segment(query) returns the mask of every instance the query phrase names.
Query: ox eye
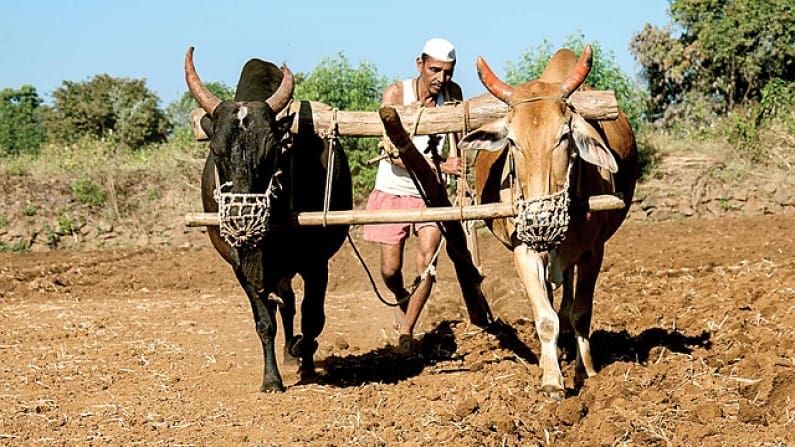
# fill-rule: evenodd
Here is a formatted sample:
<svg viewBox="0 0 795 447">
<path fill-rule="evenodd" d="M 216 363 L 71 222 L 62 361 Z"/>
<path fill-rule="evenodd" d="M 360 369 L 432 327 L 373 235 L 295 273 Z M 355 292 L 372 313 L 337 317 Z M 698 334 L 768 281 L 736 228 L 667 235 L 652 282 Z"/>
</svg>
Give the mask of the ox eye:
<svg viewBox="0 0 795 447">
<path fill-rule="evenodd" d="M 561 145 L 564 141 L 568 141 L 570 134 L 570 128 L 568 125 L 564 124 L 560 129 L 557 139 L 557 140 L 555 145 L 557 146 Z"/>
</svg>

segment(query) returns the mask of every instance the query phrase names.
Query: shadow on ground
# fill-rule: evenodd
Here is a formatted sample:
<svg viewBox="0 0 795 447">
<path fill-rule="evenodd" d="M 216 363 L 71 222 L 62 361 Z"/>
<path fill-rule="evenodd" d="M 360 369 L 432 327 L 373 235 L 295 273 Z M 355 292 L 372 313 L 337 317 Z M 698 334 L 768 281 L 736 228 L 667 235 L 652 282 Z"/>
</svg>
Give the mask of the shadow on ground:
<svg viewBox="0 0 795 447">
<path fill-rule="evenodd" d="M 420 374 L 424 368 L 439 362 L 452 359 L 457 348 L 457 344 L 452 329 L 455 322 L 451 321 L 443 321 L 434 329 L 426 334 L 420 339 L 415 351 L 411 353 L 402 353 L 397 347 L 390 345 L 359 355 L 338 356 L 333 355 L 317 363 L 325 370 L 317 379 L 315 383 L 342 387 L 359 386 L 366 383 L 395 383 Z"/>
<path fill-rule="evenodd" d="M 660 328 L 649 328 L 637 335 L 631 335 L 625 330 L 617 332 L 598 330 L 591 335 L 591 344 L 593 351 L 593 358 L 600 369 L 618 361 L 634 361 L 643 364 L 647 362 L 651 350 L 656 347 L 662 347 L 672 352 L 686 354 L 690 354 L 696 348 L 710 349 L 712 345 L 710 333 L 706 331 L 694 336 L 689 336 L 675 330 L 668 330 Z"/>
</svg>

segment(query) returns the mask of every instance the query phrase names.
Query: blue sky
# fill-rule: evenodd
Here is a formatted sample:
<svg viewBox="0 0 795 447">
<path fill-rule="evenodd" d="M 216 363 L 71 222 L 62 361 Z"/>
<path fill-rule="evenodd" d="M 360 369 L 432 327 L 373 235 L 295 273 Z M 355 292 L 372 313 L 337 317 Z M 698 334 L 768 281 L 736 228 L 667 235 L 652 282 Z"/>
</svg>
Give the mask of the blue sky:
<svg viewBox="0 0 795 447">
<path fill-rule="evenodd" d="M 454 79 L 461 84 L 466 98 L 483 92 L 474 68 L 475 57 L 482 54 L 501 76 L 507 61 L 516 61 L 525 49 L 537 47 L 546 37 L 558 46 L 567 36 L 580 31 L 588 41 L 597 41 L 614 54 L 624 72 L 635 75 L 639 69 L 628 49 L 630 38 L 647 23 L 662 26 L 668 22 L 668 0 L 604 1 L 572 0 L 566 3 L 557 1 L 506 0 L 485 2 L 439 1 L 290 0 L 282 1 L 182 1 L 12 0 L 3 2 L 0 18 L 0 88 L 17 88 L 25 83 L 35 86 L 44 99 L 65 80 L 82 81 L 104 72 L 117 77 L 146 78 L 147 86 L 158 94 L 164 106 L 185 91 L 182 65 L 186 47 L 196 46 L 195 63 L 204 81 L 220 81 L 233 86 L 245 61 L 252 57 L 287 63 L 293 71 L 310 72 L 322 59 L 343 52 L 355 64 L 367 60 L 389 79 L 415 76 L 414 59 L 428 37 L 446 37 L 457 46 L 458 61 Z"/>
</svg>

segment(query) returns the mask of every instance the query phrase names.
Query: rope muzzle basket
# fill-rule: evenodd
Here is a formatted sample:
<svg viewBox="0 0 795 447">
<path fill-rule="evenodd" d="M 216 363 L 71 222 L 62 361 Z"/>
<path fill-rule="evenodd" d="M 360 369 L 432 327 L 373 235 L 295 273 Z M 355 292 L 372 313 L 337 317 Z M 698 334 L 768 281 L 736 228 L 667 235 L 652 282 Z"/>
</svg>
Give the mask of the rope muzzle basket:
<svg viewBox="0 0 795 447">
<path fill-rule="evenodd" d="M 525 243 L 534 250 L 540 252 L 549 251 L 558 247 L 564 240 L 570 220 L 569 208 L 570 204 L 568 188 L 562 191 L 540 198 L 529 200 L 516 200 L 517 215 L 514 220 L 516 235 L 517 239 Z"/>
<path fill-rule="evenodd" d="M 572 170 L 573 162 L 570 162 L 562 190 L 552 194 L 537 198 L 527 200 L 519 198 L 515 200 L 516 217 L 514 219 L 516 237 L 535 251 L 541 252 L 555 249 L 564 241 L 570 220 L 570 207 L 571 203 L 569 191 L 570 178 Z"/>
<path fill-rule="evenodd" d="M 272 202 L 281 188 L 277 178 L 281 172 L 277 172 L 273 176 L 265 193 L 241 193 L 223 192 L 224 188 L 231 187 L 232 183 L 227 182 L 215 188 L 214 197 L 218 205 L 219 229 L 221 237 L 229 244 L 236 248 L 254 248 L 265 236 L 270 228 L 270 222 L 272 206 Z"/>
</svg>

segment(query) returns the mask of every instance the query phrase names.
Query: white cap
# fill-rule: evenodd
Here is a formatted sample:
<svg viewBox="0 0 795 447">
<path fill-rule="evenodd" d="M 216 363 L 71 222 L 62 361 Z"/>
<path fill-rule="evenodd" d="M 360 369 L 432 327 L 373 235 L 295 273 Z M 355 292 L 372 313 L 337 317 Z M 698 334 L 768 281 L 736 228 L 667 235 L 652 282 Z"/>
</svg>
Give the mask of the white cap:
<svg viewBox="0 0 795 447">
<path fill-rule="evenodd" d="M 456 58 L 455 48 L 453 44 L 447 40 L 442 38 L 432 38 L 426 42 L 421 53 L 443 62 L 455 62 Z"/>
</svg>

